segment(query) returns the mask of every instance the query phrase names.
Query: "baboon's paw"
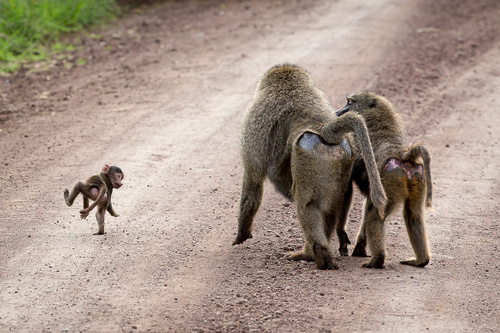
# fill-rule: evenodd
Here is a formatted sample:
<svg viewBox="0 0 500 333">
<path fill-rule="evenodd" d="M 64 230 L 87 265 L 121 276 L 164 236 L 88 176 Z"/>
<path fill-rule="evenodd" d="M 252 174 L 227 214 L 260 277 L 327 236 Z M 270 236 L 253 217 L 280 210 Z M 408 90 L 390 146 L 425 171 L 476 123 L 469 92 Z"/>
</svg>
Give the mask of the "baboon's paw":
<svg viewBox="0 0 500 333">
<path fill-rule="evenodd" d="M 351 256 L 360 257 L 368 257 L 365 247 L 362 246 L 358 244 L 356 244 L 356 245 L 351 255 Z"/>
<path fill-rule="evenodd" d="M 348 256 L 348 244 L 352 244 L 351 243 L 346 232 L 342 230 L 343 231 L 338 231 L 338 236 L 340 245 L 339 247 L 339 251 L 341 256 Z"/>
<path fill-rule="evenodd" d="M 286 258 L 289 260 L 299 261 L 300 260 L 310 261 L 314 261 L 314 257 L 312 254 L 308 254 L 304 252 L 296 252 L 294 253 L 290 253 L 286 255 Z"/>
<path fill-rule="evenodd" d="M 232 245 L 242 244 L 244 241 L 250 238 L 252 238 L 252 234 L 250 233 L 246 234 L 240 233 L 239 232 L 236 238 L 233 242 Z"/>
<path fill-rule="evenodd" d="M 348 256 L 348 251 L 347 244 L 345 247 L 339 248 L 340 255 L 343 256 Z"/>
<path fill-rule="evenodd" d="M 362 264 L 362 267 L 369 268 L 384 268 L 385 266 L 384 267 L 385 256 L 381 255 L 377 255 L 377 256 L 372 257 L 372 259 Z"/>
<path fill-rule="evenodd" d="M 327 249 L 326 249 L 322 246 L 318 244 L 315 244 L 314 247 L 315 256 L 318 269 L 338 269 L 338 266 L 329 253 Z"/>
<path fill-rule="evenodd" d="M 69 190 L 66 188 L 64 191 L 64 197 L 65 201 L 68 206 L 72 206 L 71 205 L 68 199 L 69 199 Z"/>
<path fill-rule="evenodd" d="M 406 260 L 400 261 L 401 264 L 413 266 L 418 267 L 424 267 L 429 263 L 429 259 L 426 259 L 421 261 L 417 261 L 417 260 L 413 258 L 413 259 Z"/>
</svg>

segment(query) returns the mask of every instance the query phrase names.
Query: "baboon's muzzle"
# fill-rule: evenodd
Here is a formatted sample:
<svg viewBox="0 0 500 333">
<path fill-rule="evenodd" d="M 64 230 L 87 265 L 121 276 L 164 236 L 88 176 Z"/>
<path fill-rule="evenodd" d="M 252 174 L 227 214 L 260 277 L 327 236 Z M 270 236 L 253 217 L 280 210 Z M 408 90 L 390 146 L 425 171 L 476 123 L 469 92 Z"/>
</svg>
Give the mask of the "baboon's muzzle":
<svg viewBox="0 0 500 333">
<path fill-rule="evenodd" d="M 342 108 L 340 109 L 335 112 L 337 116 L 340 116 L 349 111 L 349 104 L 347 104 Z"/>
</svg>

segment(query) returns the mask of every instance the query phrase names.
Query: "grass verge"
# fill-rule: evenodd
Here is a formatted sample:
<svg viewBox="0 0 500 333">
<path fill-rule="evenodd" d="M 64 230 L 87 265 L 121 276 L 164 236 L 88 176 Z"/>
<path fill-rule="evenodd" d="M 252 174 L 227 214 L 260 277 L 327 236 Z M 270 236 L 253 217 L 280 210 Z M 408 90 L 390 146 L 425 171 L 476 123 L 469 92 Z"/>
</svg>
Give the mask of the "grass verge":
<svg viewBox="0 0 500 333">
<path fill-rule="evenodd" d="M 72 45 L 65 45 L 58 42 L 61 35 L 65 33 L 75 32 L 92 25 L 106 21 L 119 13 L 119 8 L 115 0 L 0 0 L 0 74 L 13 71 L 19 68 L 21 63 L 45 59 L 51 54 L 70 49 Z"/>
</svg>

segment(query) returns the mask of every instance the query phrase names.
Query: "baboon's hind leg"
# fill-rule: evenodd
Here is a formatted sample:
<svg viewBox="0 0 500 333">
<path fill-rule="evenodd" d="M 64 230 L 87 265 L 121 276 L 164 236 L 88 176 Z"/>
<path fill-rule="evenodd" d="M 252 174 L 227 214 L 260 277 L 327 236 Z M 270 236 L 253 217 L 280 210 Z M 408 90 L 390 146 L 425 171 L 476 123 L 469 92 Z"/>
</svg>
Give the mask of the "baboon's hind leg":
<svg viewBox="0 0 500 333">
<path fill-rule="evenodd" d="M 98 208 L 96 212 L 96 217 L 98 225 L 98 232 L 94 233 L 94 235 L 101 235 L 105 234 L 104 227 L 104 221 L 106 210 L 106 203 L 104 203 L 99 205 L 98 204 Z"/>
<path fill-rule="evenodd" d="M 65 201 L 68 206 L 71 206 L 73 203 L 75 199 L 80 193 L 83 186 L 85 186 L 85 184 L 80 181 L 78 183 L 77 182 L 71 191 L 70 193 L 67 187 L 64 191 L 64 195 Z"/>
<path fill-rule="evenodd" d="M 415 200 L 409 199 L 404 204 L 403 214 L 409 238 L 416 257 L 411 259 L 401 261 L 400 264 L 410 265 L 418 267 L 424 267 L 430 262 L 430 253 L 426 231 L 424 211 L 424 200 L 422 199 Z M 422 193 L 421 197 L 423 198 L 424 194 Z"/>
<path fill-rule="evenodd" d="M 287 258 L 294 260 L 316 260 L 317 267 L 320 269 L 338 269 L 337 265 L 330 254 L 328 240 L 326 236 L 326 231 L 323 218 L 323 214 L 320 212 L 315 203 L 310 202 L 305 204 L 297 202 L 298 214 L 298 218 L 305 237 L 305 243 L 301 252 L 290 254 Z"/>
</svg>

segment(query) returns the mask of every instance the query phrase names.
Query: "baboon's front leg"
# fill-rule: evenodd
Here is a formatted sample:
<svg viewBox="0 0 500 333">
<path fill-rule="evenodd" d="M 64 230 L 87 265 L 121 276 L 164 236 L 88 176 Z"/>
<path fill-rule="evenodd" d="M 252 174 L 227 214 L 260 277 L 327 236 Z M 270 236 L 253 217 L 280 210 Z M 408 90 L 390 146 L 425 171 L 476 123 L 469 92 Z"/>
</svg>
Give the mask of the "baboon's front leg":
<svg viewBox="0 0 500 333">
<path fill-rule="evenodd" d="M 112 206 L 112 204 L 110 201 L 107 207 L 107 211 L 111 214 L 110 215 L 114 217 L 118 217 L 119 216 L 114 210 Z"/>
<path fill-rule="evenodd" d="M 356 243 L 354 249 L 352 253 L 352 256 L 361 257 L 368 257 L 367 252 L 366 254 L 367 238 L 366 233 L 367 205 L 367 199 L 364 200 L 363 209 L 363 213 L 362 222 L 359 228 L 356 238 Z"/>
<path fill-rule="evenodd" d="M 252 238 L 252 229 L 254 217 L 260 206 L 263 194 L 263 177 L 260 179 L 252 179 L 252 176 L 245 172 L 243 179 L 242 192 L 240 202 L 240 208 L 238 220 L 238 233 L 236 238 L 233 242 L 234 245 L 243 243 L 247 238 Z"/>
<path fill-rule="evenodd" d="M 348 256 L 348 244 L 352 244 L 351 243 L 345 230 L 346 228 L 349 210 L 352 200 L 352 182 L 350 182 L 346 190 L 344 197 L 343 205 L 340 208 L 340 213 L 338 222 L 336 228 L 337 234 L 339 241 L 339 251 L 341 256 Z"/>
</svg>

